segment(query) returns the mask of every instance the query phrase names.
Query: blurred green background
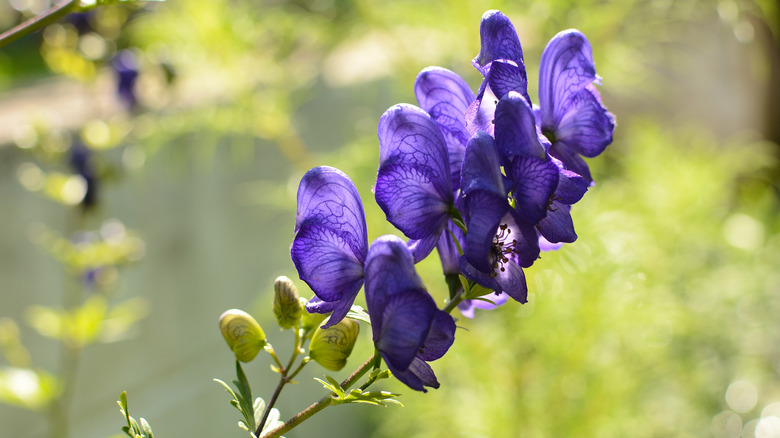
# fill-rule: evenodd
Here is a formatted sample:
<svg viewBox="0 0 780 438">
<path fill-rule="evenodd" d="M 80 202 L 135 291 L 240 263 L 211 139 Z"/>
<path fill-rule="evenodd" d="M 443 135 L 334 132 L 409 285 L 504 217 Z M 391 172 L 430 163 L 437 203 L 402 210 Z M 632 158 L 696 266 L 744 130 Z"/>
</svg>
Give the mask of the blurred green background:
<svg viewBox="0 0 780 438">
<path fill-rule="evenodd" d="M 114 401 L 127 389 L 131 414 L 147 418 L 158 436 L 244 436 L 225 392 L 211 378 L 232 379 L 233 359 L 217 329 L 217 316 L 229 307 L 245 308 L 261 322 L 276 348 L 283 351 L 288 334 L 275 330 L 270 310 L 273 279 L 282 274 L 297 279 L 288 253 L 293 234 L 296 183 L 308 168 L 322 164 L 338 167 L 353 177 L 366 205 L 370 239 L 394 231 L 371 198 L 379 153 L 375 133 L 378 116 L 393 103 L 414 101 L 412 86 L 416 73 L 430 64 L 451 68 L 476 89 L 481 79 L 469 62 L 479 50 L 479 20 L 485 9 L 500 9 L 514 22 L 524 49 L 531 97 L 536 98 L 539 59 L 546 42 L 563 28 L 581 29 L 592 43 L 604 103 L 618 118 L 614 142 L 601 157 L 590 161 L 597 183 L 572 212 L 580 240 L 544 257 L 528 270 L 529 304 L 512 303 L 469 320 L 461 318 L 453 349 L 433 365 L 442 387 L 421 395 L 393 382 L 384 387 L 403 394 L 404 409 L 349 405 L 329 408 L 286 436 L 457 437 L 780 437 L 780 231 L 777 158 L 780 139 L 780 9 L 775 1 L 558 1 L 170 0 L 96 8 L 82 23 L 72 17 L 0 49 L 0 343 L 0 422 L 3 436 L 54 436 L 49 423 L 64 415 L 70 436 L 101 437 L 116 435 L 123 423 Z M 286 419 L 322 396 L 321 369 L 311 364 L 277 404 Z M 98 205 L 86 211 L 79 204 L 85 190 L 67 164 L 81 143 L 91 151 L 99 181 Z M 138 65 L 137 105 L 128 108 L 117 95 L 112 61 L 118 53 L 131 53 Z M 48 0 L 13 0 L 0 4 L 0 30 L 49 7 Z M 268 398 L 277 380 L 265 355 L 245 368 L 257 394 Z M 418 265 L 425 282 L 438 301 L 447 296 L 438 261 L 434 256 Z M 369 355 L 370 329 L 365 326 L 349 364 L 337 377 L 343 378 Z M 70 373 L 73 384 L 65 391 L 47 388 L 47 382 Z M 80 307 L 68 326 L 56 309 Z M 66 408 L 48 410 L 48 398 L 60 394 Z"/>
</svg>

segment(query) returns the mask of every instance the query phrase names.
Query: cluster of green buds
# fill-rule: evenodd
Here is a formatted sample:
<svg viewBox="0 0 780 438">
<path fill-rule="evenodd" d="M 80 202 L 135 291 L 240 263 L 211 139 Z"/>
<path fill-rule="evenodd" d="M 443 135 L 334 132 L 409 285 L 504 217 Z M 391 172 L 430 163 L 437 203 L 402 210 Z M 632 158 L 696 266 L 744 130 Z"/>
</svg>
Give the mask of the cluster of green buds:
<svg viewBox="0 0 780 438">
<path fill-rule="evenodd" d="M 296 352 L 303 352 L 302 348 L 305 341 L 310 338 L 308 358 L 315 361 L 328 370 L 337 371 L 344 367 L 356 341 L 359 331 L 359 325 L 357 321 L 347 318 L 332 326 L 324 329 L 320 327 L 325 321 L 327 315 L 305 312 L 307 300 L 300 297 L 295 284 L 288 277 L 280 276 L 274 281 L 274 296 L 272 309 L 277 323 L 283 330 L 292 329 L 296 331 Z M 219 319 L 220 330 L 228 345 L 235 355 L 236 359 L 242 362 L 251 362 L 261 350 L 267 350 L 274 356 L 273 349 L 267 341 L 265 333 L 259 323 L 247 312 L 235 308 L 223 313 Z"/>
</svg>

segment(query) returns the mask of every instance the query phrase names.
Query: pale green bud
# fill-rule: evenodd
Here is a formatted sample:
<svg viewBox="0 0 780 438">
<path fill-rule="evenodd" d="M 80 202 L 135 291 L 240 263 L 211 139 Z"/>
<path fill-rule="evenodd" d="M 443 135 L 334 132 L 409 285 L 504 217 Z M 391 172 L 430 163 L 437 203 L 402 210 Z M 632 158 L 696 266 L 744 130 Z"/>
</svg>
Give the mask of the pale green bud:
<svg viewBox="0 0 780 438">
<path fill-rule="evenodd" d="M 338 371 L 346 365 L 347 359 L 351 353 L 357 338 L 359 331 L 359 325 L 357 321 L 347 318 L 345 318 L 337 324 L 326 329 L 317 328 L 311 340 L 309 356 L 326 369 L 333 371 Z"/>
<path fill-rule="evenodd" d="M 302 313 L 302 327 L 304 331 L 308 333 L 320 326 L 325 319 L 327 318 L 328 314 L 310 313 L 304 310 Z M 307 300 L 303 298 L 300 298 L 300 302 L 304 309 L 307 302 Z"/>
<path fill-rule="evenodd" d="M 288 278 L 284 276 L 280 276 L 275 280 L 274 287 L 274 291 L 273 312 L 280 327 L 284 329 L 288 329 L 296 326 L 300 320 L 303 310 L 303 306 L 300 301 L 297 289 L 293 282 Z"/>
<path fill-rule="evenodd" d="M 227 343 L 239 361 L 246 362 L 253 360 L 256 356 L 266 345 L 266 337 L 262 328 L 252 316 L 242 310 L 232 309 L 223 313 L 219 319 L 219 324 L 220 330 Z"/>
</svg>

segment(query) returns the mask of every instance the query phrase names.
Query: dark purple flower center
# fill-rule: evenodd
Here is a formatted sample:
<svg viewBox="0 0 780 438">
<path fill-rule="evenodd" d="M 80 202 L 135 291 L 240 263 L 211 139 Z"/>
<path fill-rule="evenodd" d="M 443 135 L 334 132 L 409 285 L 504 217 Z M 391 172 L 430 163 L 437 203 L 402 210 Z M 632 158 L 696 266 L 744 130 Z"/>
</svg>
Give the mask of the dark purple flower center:
<svg viewBox="0 0 780 438">
<path fill-rule="evenodd" d="M 556 137 L 554 131 L 550 130 L 551 129 L 542 128 L 542 133 L 548 140 L 551 144 L 555 143 L 556 139 Z"/>
<path fill-rule="evenodd" d="M 516 239 L 511 239 L 511 233 L 512 231 L 507 224 L 501 224 L 499 227 L 497 232 L 493 239 L 491 250 L 494 260 L 492 265 L 493 271 L 490 275 L 493 279 L 498 275 L 498 271 L 505 272 L 505 264 L 509 262 L 511 257 L 518 254 L 517 241 Z"/>
</svg>

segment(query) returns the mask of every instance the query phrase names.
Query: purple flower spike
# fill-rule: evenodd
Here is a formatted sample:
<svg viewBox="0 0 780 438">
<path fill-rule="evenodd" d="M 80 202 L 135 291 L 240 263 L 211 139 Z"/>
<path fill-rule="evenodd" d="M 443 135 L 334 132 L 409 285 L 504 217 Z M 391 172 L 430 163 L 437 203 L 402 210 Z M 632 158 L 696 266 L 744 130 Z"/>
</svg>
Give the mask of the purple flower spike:
<svg viewBox="0 0 780 438">
<path fill-rule="evenodd" d="M 447 144 L 453 189 L 458 190 L 460 182 L 460 171 L 469 135 L 466 128 L 465 114 L 469 106 L 475 99 L 474 93 L 462 78 L 452 71 L 439 67 L 428 67 L 419 73 L 416 79 L 414 87 L 416 97 L 421 108 L 428 113 L 440 128 Z"/>
<path fill-rule="evenodd" d="M 331 167 L 321 166 L 309 170 L 301 180 L 297 196 L 296 235 L 291 248 L 291 256 L 300 277 L 311 287 L 318 299 L 306 306 L 308 311 L 318 313 L 333 313 L 326 327 L 338 323 L 348 312 L 363 283 L 363 266 L 368 250 L 367 230 L 363 208 L 358 192 L 349 177 L 339 170 Z"/>
<path fill-rule="evenodd" d="M 507 176 L 512 182 L 511 190 L 517 213 L 529 224 L 534 225 L 544 218 L 547 213 L 549 204 L 558 184 L 559 176 L 559 169 L 546 153 L 539 139 L 539 133 L 535 125 L 533 112 L 526 100 L 518 93 L 510 93 L 499 102 L 496 111 L 496 142 Z"/>
<path fill-rule="evenodd" d="M 365 267 L 366 279 L 365 291 L 368 310 L 371 317 L 374 344 L 394 376 L 411 388 L 425 392 L 425 386 L 438 388 L 439 384 L 427 361 L 435 360 L 443 356 L 454 341 L 455 323 L 450 315 L 438 309 L 432 297 L 428 294 L 415 270 L 412 255 L 403 241 L 395 236 L 382 236 L 373 242 L 368 254 Z"/>
<path fill-rule="evenodd" d="M 502 12 L 495 10 L 489 10 L 483 14 L 480 25 L 481 48 L 479 53 L 472 61 L 473 66 L 484 75 L 486 75 L 490 63 L 498 59 L 502 59 L 514 61 L 518 65 L 523 65 L 523 55 L 520 42 L 514 27 L 510 20 Z"/>
<path fill-rule="evenodd" d="M 401 104 L 389 108 L 380 119 L 378 129 L 380 160 L 376 184 L 374 189 L 377 202 L 389 221 L 411 239 L 420 241 L 415 252 L 415 259 L 419 261 L 430 253 L 447 223 L 454 201 L 449 160 L 445 140 L 436 122 L 423 110 L 413 105 Z"/>
<path fill-rule="evenodd" d="M 615 124 L 614 116 L 602 105 L 599 94 L 594 85 L 600 83 L 600 77 L 596 74 L 591 47 L 587 39 L 581 32 L 574 29 L 560 32 L 547 45 L 542 55 L 540 67 L 539 96 L 539 103 L 541 111 L 541 129 L 551 142 L 550 154 L 562 161 L 567 168 L 583 176 L 588 182 L 592 181 L 590 170 L 582 157 L 596 157 L 611 143 Z"/>
</svg>

